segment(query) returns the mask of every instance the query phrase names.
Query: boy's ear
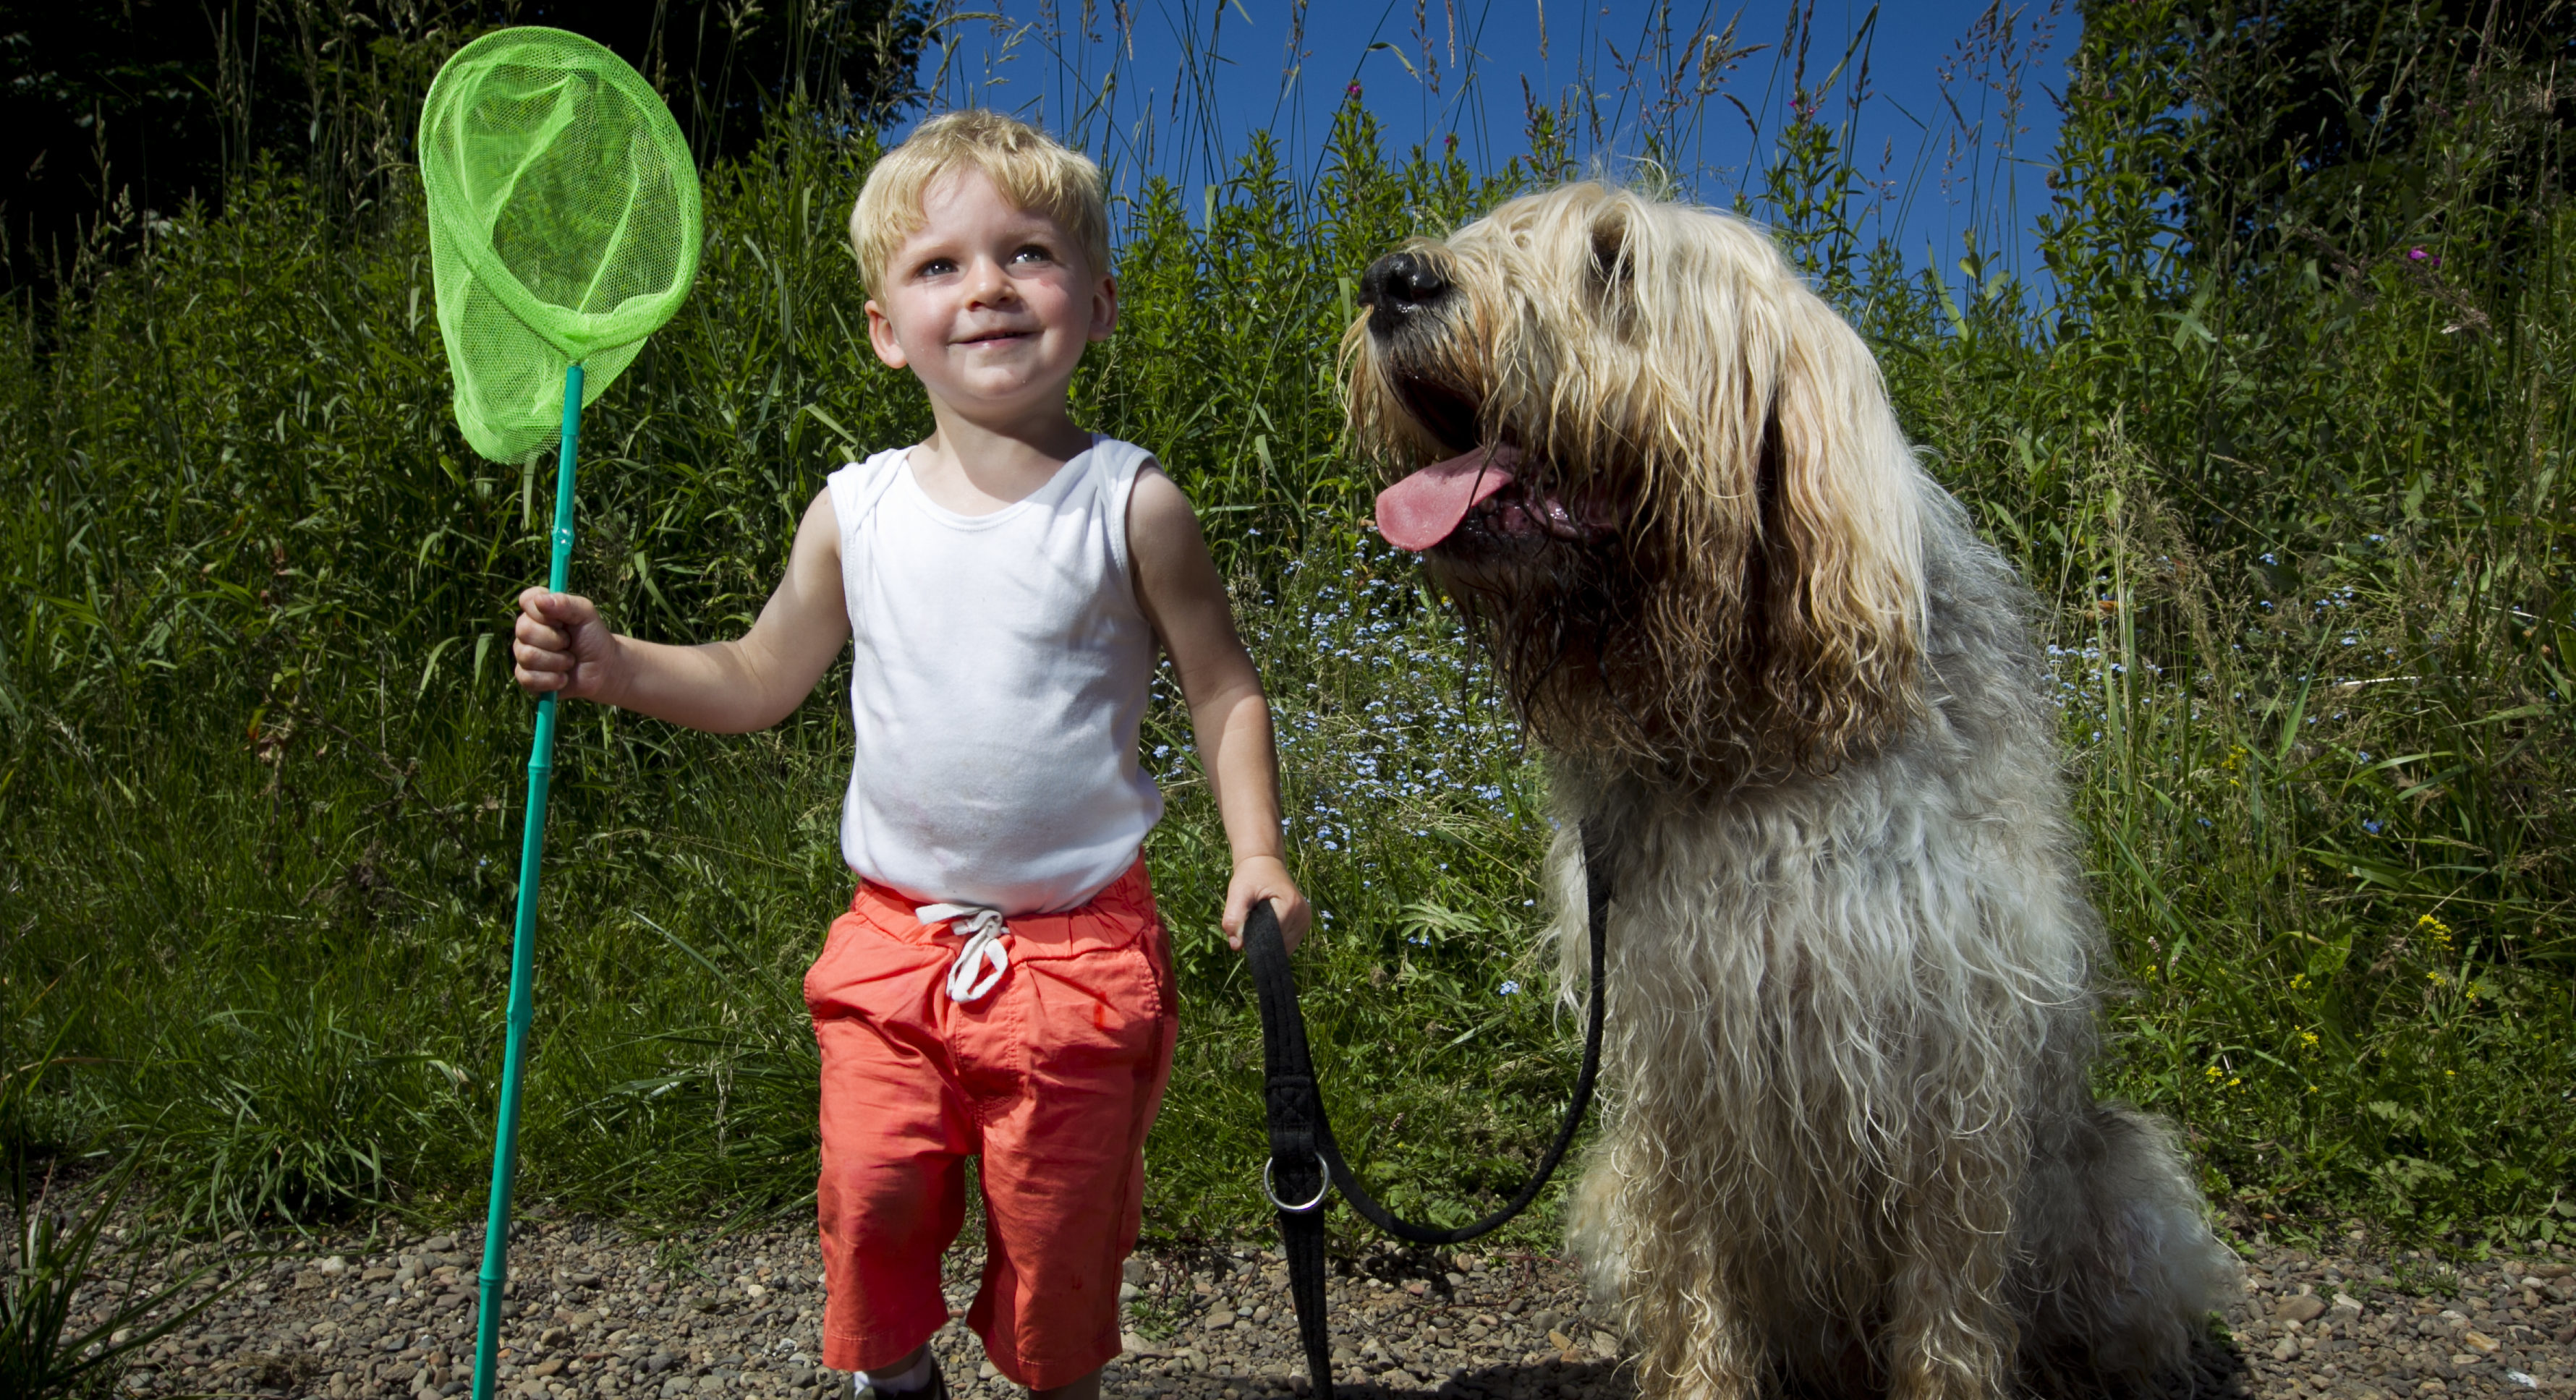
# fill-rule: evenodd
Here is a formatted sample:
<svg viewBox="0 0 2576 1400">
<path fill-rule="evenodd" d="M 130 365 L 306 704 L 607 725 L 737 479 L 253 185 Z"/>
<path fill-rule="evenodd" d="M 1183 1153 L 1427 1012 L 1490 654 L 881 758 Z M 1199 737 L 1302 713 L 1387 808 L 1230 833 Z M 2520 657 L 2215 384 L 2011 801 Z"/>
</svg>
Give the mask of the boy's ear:
<svg viewBox="0 0 2576 1400">
<path fill-rule="evenodd" d="M 874 298 L 865 302 L 864 308 L 868 323 L 868 334 L 872 349 L 883 364 L 890 368 L 903 369 L 908 365 L 908 358 L 896 336 L 892 322 Z"/>
<path fill-rule="evenodd" d="M 1102 276 L 1098 281 L 1093 295 L 1091 319 L 1087 337 L 1092 342 L 1105 341 L 1111 337 L 1118 320 L 1118 305 L 1117 290 L 1114 276 Z"/>
</svg>

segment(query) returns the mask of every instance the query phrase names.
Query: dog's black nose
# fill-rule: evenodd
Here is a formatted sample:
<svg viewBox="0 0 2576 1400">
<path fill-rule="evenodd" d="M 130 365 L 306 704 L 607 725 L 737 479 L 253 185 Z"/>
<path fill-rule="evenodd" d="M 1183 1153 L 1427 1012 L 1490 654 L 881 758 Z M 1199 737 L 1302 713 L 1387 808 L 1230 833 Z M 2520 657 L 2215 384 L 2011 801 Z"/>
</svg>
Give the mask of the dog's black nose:
<svg viewBox="0 0 2576 1400">
<path fill-rule="evenodd" d="M 1367 269 L 1362 282 L 1362 303 L 1375 309 L 1375 320 L 1383 324 L 1388 317 L 1425 308 L 1448 294 L 1451 286 L 1431 260 L 1410 252 L 1396 252 L 1378 260 Z"/>
</svg>

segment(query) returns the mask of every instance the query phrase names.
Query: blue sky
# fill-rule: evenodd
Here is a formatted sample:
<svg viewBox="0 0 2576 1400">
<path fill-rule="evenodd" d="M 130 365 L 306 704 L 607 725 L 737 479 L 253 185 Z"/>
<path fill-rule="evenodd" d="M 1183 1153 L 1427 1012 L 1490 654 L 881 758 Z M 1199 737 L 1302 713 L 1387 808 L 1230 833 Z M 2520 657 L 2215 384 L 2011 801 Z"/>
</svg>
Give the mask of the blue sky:
<svg viewBox="0 0 2576 1400">
<path fill-rule="evenodd" d="M 2026 278 L 2039 275 L 2027 230 L 2044 205 L 2065 64 L 2079 31 L 2070 5 L 2042 0 L 1993 4 L 1932 0 L 1877 6 L 1845 0 L 1760 0 L 1700 5 L 1513 0 L 1000 0 L 944 21 L 922 63 L 937 106 L 988 105 L 1016 112 L 1071 137 L 1104 160 L 1122 189 L 1155 172 L 1189 189 L 1222 178 L 1254 129 L 1270 129 L 1300 177 L 1314 173 L 1331 113 L 1354 81 L 1396 149 L 1455 136 L 1470 165 L 1489 169 L 1526 152 L 1528 101 L 1576 111 L 1576 156 L 1617 170 L 1659 132 L 1684 191 L 1723 205 L 1763 169 L 1802 74 L 1822 119 L 1843 130 L 1874 195 L 1860 214 L 1866 234 L 1891 233 L 1910 262 L 1952 269 L 1971 226 Z"/>
</svg>

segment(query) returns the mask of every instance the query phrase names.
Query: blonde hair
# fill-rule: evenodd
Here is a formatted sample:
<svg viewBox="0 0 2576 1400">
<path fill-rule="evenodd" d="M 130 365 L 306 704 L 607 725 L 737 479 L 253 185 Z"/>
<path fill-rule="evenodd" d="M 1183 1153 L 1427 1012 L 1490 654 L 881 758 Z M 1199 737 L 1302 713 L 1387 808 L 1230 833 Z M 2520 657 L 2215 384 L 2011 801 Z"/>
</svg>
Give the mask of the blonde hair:
<svg viewBox="0 0 2576 1400">
<path fill-rule="evenodd" d="M 922 123 L 908 139 L 879 159 L 866 181 L 850 217 L 850 237 L 863 282 L 872 295 L 879 292 L 889 262 L 902 243 L 924 225 L 923 196 L 936 179 L 962 168 L 980 171 L 1010 203 L 1053 220 L 1071 236 L 1095 277 L 1110 272 L 1106 213 L 1100 168 L 1086 156 L 1059 143 L 1035 128 L 994 111 L 966 110 L 943 114 Z"/>
</svg>

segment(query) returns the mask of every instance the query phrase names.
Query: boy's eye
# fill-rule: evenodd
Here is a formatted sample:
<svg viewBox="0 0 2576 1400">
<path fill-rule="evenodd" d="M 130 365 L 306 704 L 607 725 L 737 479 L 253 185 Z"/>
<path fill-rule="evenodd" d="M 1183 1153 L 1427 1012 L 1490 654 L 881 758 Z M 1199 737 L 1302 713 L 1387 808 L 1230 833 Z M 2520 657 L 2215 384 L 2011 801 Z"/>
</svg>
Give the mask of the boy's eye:
<svg viewBox="0 0 2576 1400">
<path fill-rule="evenodd" d="M 927 259 L 916 270 L 915 277 L 935 277 L 953 273 L 957 268 L 953 260 L 942 257 Z"/>
<path fill-rule="evenodd" d="M 1013 253 L 1012 261 L 1016 263 L 1029 262 L 1044 263 L 1053 261 L 1051 252 L 1041 245 L 1030 244 L 1022 246 Z"/>
</svg>

